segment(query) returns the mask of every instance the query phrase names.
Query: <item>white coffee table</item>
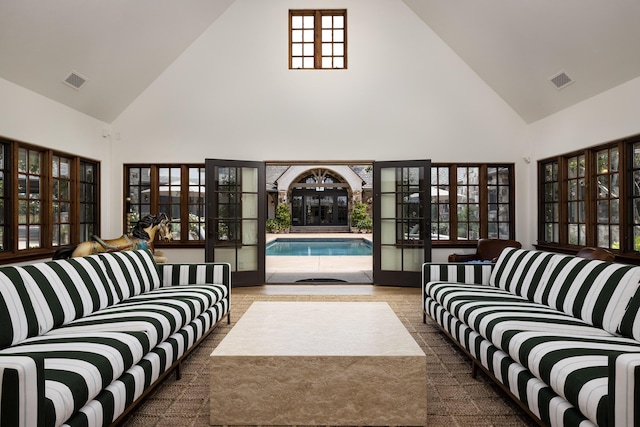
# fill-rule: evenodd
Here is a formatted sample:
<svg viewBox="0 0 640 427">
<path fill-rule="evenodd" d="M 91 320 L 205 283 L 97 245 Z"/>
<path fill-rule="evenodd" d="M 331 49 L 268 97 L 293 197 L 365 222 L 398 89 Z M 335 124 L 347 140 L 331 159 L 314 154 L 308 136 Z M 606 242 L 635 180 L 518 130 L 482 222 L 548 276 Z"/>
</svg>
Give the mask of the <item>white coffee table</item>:
<svg viewBox="0 0 640 427">
<path fill-rule="evenodd" d="M 212 425 L 425 425 L 427 400 L 426 356 L 386 302 L 254 302 L 211 354 L 210 369 L 211 386 L 210 421 Z"/>
</svg>

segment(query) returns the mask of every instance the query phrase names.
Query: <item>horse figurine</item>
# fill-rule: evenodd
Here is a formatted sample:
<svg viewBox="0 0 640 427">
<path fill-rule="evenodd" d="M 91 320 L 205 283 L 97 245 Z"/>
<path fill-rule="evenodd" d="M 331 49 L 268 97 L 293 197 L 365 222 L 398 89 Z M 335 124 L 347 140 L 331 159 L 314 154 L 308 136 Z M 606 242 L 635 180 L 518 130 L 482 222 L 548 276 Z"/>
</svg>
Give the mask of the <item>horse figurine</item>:
<svg viewBox="0 0 640 427">
<path fill-rule="evenodd" d="M 120 238 L 109 240 L 103 240 L 96 236 L 92 236 L 91 240 L 86 241 L 74 246 L 63 247 L 57 250 L 53 256 L 53 260 L 85 256 L 99 253 L 128 250 L 145 249 L 149 249 L 154 255 L 156 262 L 162 263 L 167 261 L 160 251 L 154 251 L 153 243 L 155 238 L 156 233 L 158 233 L 162 241 L 170 241 L 172 237 L 171 232 L 170 220 L 166 214 L 162 213 L 156 216 L 150 215 L 143 216 L 133 228 L 129 234 L 124 234 Z"/>
</svg>

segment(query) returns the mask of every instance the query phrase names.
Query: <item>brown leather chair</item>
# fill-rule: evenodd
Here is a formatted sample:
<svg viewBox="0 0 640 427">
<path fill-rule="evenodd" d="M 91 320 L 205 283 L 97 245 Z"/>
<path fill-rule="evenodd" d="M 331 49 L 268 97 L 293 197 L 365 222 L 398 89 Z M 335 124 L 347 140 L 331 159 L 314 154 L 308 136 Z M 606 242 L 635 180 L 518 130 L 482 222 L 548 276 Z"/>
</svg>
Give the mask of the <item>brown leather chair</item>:
<svg viewBox="0 0 640 427">
<path fill-rule="evenodd" d="M 576 255 L 578 257 L 593 260 L 600 260 L 609 262 L 613 262 L 615 258 L 614 254 L 608 250 L 603 248 L 585 247 L 580 249 Z"/>
<path fill-rule="evenodd" d="M 452 262 L 488 261 L 495 262 L 504 248 L 509 247 L 520 248 L 522 247 L 521 243 L 515 240 L 497 239 L 479 239 L 477 245 L 476 254 L 450 254 L 447 261 Z"/>
</svg>

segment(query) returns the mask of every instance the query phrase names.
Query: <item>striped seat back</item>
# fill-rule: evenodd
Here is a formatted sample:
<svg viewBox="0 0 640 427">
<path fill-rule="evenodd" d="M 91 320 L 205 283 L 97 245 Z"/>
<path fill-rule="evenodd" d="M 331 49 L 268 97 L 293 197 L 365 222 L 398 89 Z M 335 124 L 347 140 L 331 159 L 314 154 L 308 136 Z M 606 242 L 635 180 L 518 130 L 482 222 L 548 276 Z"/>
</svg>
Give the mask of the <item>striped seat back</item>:
<svg viewBox="0 0 640 427">
<path fill-rule="evenodd" d="M 209 263 L 187 264 L 163 264 L 159 265 L 159 270 L 161 278 L 161 286 L 169 286 L 195 284 L 221 284 L 226 285 L 225 265 Z"/>
<path fill-rule="evenodd" d="M 98 255 L 105 265 L 109 279 L 111 280 L 118 296 L 119 301 L 124 301 L 129 298 L 160 287 L 160 281 L 158 267 L 153 256 L 149 250 L 136 250 L 132 251 L 125 251 L 105 253 Z"/>
<path fill-rule="evenodd" d="M 104 266 L 96 256 L 65 260 L 51 261 L 22 266 L 8 266 L 0 268 L 0 343 L 0 348 L 5 348 L 16 344 L 27 338 L 44 334 L 54 328 L 113 304 L 116 300 L 115 292 L 106 274 Z"/>
<path fill-rule="evenodd" d="M 490 280 L 490 285 L 500 288 L 533 301 L 536 294 L 540 292 L 540 286 L 544 284 L 550 268 L 552 267 L 554 254 L 547 252 L 532 250 L 509 248 L 505 248 L 502 252 L 492 272 Z"/>
<path fill-rule="evenodd" d="M 618 333 L 623 316 L 628 305 L 638 289 L 640 278 L 640 267 L 596 260 L 589 260 L 573 256 L 556 254 L 554 258 L 554 263 L 542 292 L 536 295 L 534 301 L 548 305 L 611 333 Z"/>
<path fill-rule="evenodd" d="M 632 298 L 628 306 L 627 306 L 621 321 L 619 332 L 624 336 L 640 341 L 640 288 Z"/>
</svg>

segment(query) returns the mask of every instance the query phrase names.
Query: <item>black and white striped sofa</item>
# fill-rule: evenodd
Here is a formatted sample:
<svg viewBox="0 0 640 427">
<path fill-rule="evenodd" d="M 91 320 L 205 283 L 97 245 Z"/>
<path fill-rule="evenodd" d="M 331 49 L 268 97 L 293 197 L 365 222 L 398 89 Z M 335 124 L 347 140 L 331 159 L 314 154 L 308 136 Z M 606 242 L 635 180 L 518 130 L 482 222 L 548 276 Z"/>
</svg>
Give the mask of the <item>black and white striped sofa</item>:
<svg viewBox="0 0 640 427">
<path fill-rule="evenodd" d="M 572 256 L 532 250 L 506 248 L 495 264 L 446 264 L 426 263 L 423 267 L 423 316 L 428 315 L 471 357 L 474 375 L 478 366 L 488 374 L 542 425 L 557 426 L 640 426 L 640 267 L 584 259 Z"/>
<path fill-rule="evenodd" d="M 224 263 L 178 264 L 156 264 L 150 251 L 125 251 L 59 261 L 50 261 L 24 266 L 6 266 L 0 268 L 0 426 L 106 426 L 118 421 L 156 384 L 179 364 L 182 358 L 190 351 L 224 318 L 229 319 L 231 278 L 229 265 Z"/>
</svg>

